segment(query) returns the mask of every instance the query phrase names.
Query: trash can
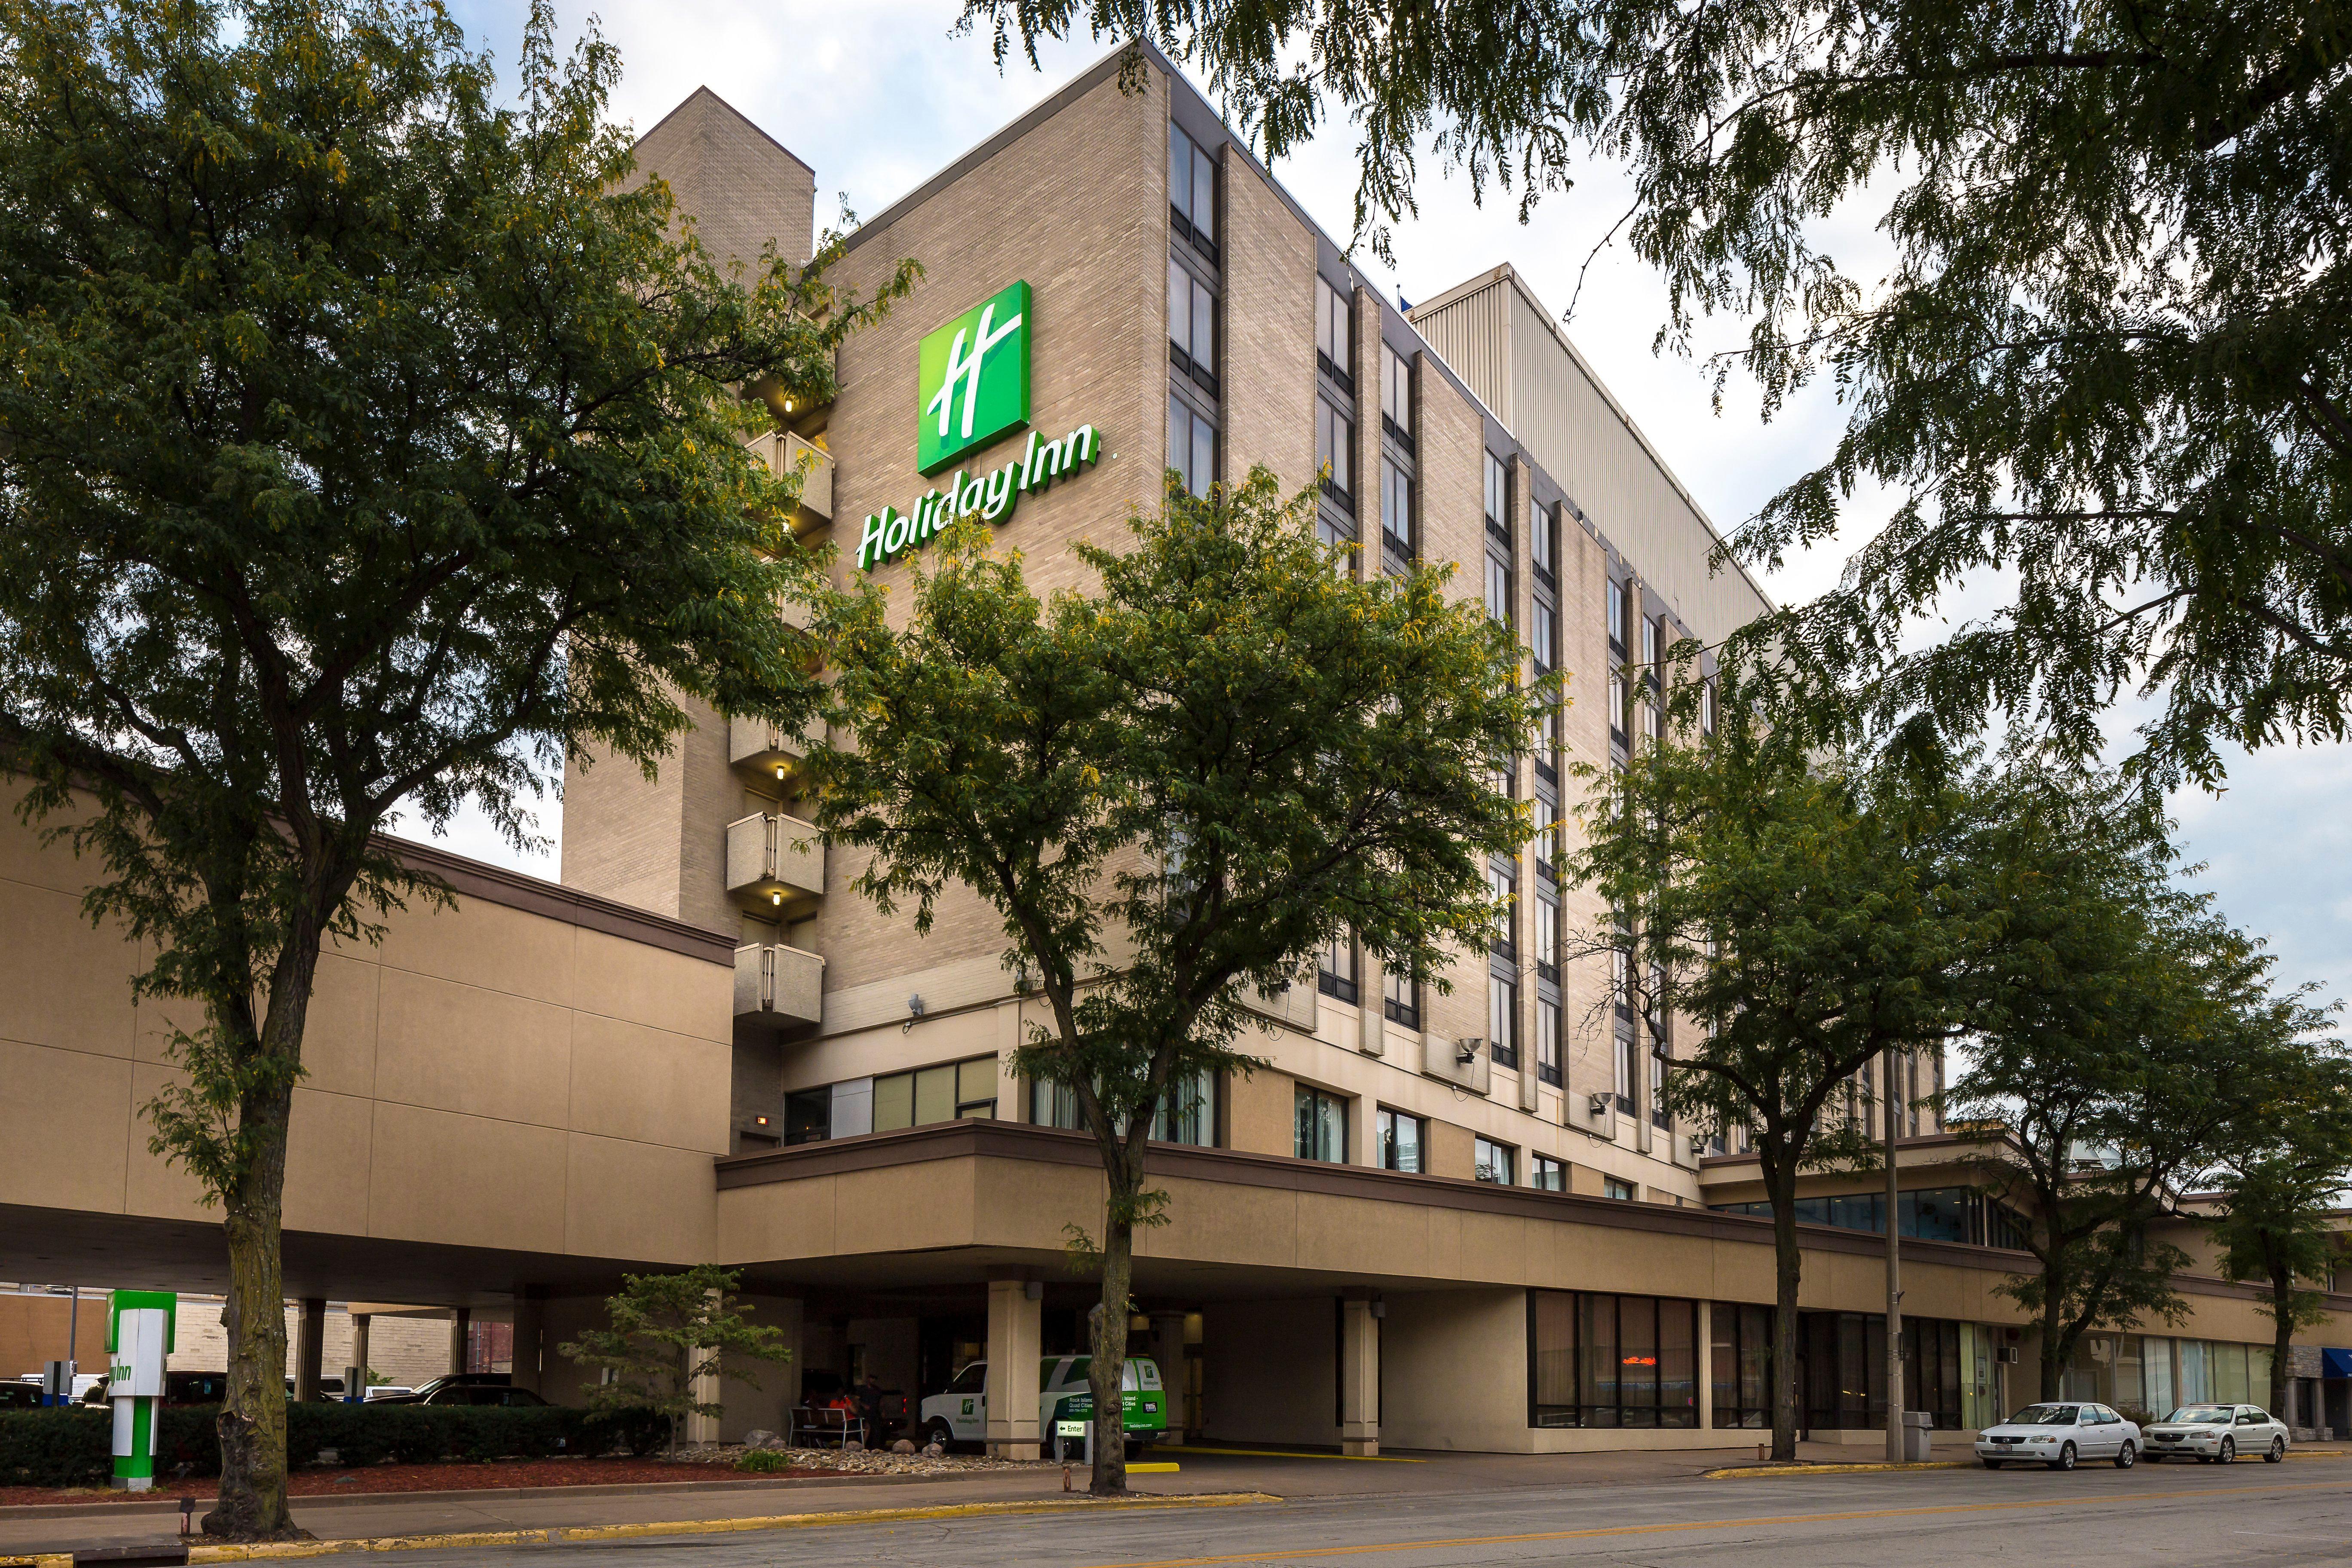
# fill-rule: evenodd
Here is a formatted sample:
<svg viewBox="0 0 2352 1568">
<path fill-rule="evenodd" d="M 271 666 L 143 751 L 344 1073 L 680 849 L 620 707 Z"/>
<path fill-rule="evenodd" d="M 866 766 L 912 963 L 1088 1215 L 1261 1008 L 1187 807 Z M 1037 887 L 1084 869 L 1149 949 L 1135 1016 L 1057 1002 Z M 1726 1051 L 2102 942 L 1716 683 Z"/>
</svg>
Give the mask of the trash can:
<svg viewBox="0 0 2352 1568">
<path fill-rule="evenodd" d="M 1934 1426 L 1933 1412 L 1906 1411 L 1902 1413 L 1903 1426 L 1903 1456 L 1907 1462 L 1923 1462 L 1931 1458 L 1931 1436 Z"/>
</svg>

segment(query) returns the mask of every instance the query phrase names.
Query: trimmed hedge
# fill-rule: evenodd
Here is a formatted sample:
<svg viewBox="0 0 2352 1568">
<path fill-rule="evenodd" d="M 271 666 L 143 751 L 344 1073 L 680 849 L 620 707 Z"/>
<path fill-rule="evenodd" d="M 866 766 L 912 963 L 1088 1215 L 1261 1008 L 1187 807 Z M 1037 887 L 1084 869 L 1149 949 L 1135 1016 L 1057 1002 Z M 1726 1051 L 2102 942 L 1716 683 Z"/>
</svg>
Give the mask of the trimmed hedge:
<svg viewBox="0 0 2352 1568">
<path fill-rule="evenodd" d="M 337 1468 L 365 1467 L 387 1461 L 429 1463 L 446 1459 L 485 1461 L 505 1458 L 593 1457 L 619 1448 L 636 1454 L 649 1453 L 667 1441 L 667 1424 L 640 1411 L 593 1418 L 585 1411 L 555 1406 L 522 1408 L 411 1405 L 289 1402 L 288 1409 L 289 1460 L 296 1468 L 315 1463 L 321 1450 L 333 1450 Z M 111 1475 L 111 1413 L 104 1409 L 69 1408 L 0 1411 L 0 1486 L 68 1487 L 103 1486 Z M 217 1406 L 166 1405 L 163 1412 L 156 1468 L 160 1476 L 218 1474 Z"/>
</svg>

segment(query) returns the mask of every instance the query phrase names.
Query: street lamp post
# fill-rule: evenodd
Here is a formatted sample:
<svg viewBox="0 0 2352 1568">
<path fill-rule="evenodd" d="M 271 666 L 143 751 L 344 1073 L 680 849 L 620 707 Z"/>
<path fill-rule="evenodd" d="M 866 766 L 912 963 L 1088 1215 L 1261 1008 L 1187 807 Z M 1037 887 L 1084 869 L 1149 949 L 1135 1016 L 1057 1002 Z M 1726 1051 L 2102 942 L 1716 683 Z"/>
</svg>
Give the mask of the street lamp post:
<svg viewBox="0 0 2352 1568">
<path fill-rule="evenodd" d="M 1900 1118 L 1896 1052 L 1891 1048 L 1885 1053 L 1882 1065 L 1884 1076 L 1885 1194 L 1885 1216 L 1886 1312 L 1886 1358 L 1887 1418 L 1885 1453 L 1888 1462 L 1900 1463 L 1906 1459 L 1903 1427 L 1905 1386 L 1901 1307 L 1897 1149 Z"/>
</svg>

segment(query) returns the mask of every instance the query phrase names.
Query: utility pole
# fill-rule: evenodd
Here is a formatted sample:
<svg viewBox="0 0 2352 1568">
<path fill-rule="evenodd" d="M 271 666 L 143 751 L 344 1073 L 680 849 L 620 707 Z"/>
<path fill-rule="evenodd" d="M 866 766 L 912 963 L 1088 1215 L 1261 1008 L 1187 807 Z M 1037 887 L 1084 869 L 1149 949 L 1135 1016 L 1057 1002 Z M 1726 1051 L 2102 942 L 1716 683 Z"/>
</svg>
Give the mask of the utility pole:
<svg viewBox="0 0 2352 1568">
<path fill-rule="evenodd" d="M 1885 1212 L 1886 1364 L 1887 1419 L 1885 1453 L 1888 1462 L 1904 1462 L 1905 1365 L 1902 1341 L 1897 1152 L 1901 1110 L 1895 1050 L 1889 1048 L 1883 1057 L 1885 1121 Z"/>
</svg>

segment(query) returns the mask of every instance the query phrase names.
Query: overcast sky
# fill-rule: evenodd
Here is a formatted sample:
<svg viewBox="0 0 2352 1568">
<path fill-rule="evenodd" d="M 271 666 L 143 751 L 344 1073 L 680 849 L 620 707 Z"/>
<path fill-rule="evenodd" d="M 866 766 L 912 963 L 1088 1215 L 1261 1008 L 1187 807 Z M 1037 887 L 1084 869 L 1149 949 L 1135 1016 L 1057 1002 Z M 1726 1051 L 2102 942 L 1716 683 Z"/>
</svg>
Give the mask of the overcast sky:
<svg viewBox="0 0 2352 1568">
<path fill-rule="evenodd" d="M 875 214 L 1066 80 L 1103 52 L 1090 42 L 1046 51 L 1037 72 L 1016 58 L 1000 76 L 983 37 L 952 37 L 956 0 L 621 0 L 601 16 L 627 68 L 614 106 L 618 117 L 643 132 L 700 84 L 709 86 L 816 169 L 820 226 L 831 221 L 842 199 L 860 215 Z M 2284 978 L 2340 992 L 2352 900 L 2337 877 L 2352 841 L 2343 811 L 2352 764 L 2342 748 L 2276 752 L 2236 762 L 2226 795 L 2185 796 L 2174 803 L 2185 847 L 2234 922 L 2271 939 Z M 1807 396 L 1765 424 L 1750 390 L 1734 381 L 1719 415 L 1710 409 L 1708 372 L 1688 360 L 1651 352 L 1664 300 L 1650 270 L 1618 248 L 1594 258 L 1568 332 L 1720 529 L 1734 527 L 1780 486 L 1818 461 L 1835 438 L 1840 411 L 1826 395 Z M 1484 210 L 1433 163 L 1423 166 L 1418 217 L 1397 229 L 1393 273 L 1362 253 L 1356 259 L 1389 294 L 1417 301 L 1507 260 L 1556 313 L 1567 309 L 1589 254 L 1624 211 L 1628 188 L 1611 168 L 1596 166 L 1520 226 L 1513 199 L 1491 195 Z M 1274 172 L 1343 247 L 1347 242 L 1354 180 L 1352 143 L 1343 124 Z M 456 0 L 454 15 L 508 67 L 513 59 L 526 6 L 519 0 Z M 518 857 L 475 821 L 454 826 L 448 847 L 552 878 L 556 856 Z M 1843 553 L 1824 549 L 1766 581 L 1776 599 L 1792 603 L 1834 579 Z M 556 0 L 563 26 L 574 36 L 591 13 L 577 0 Z M 1874 249 L 1865 230 L 1847 236 L 1849 264 Z M 541 811 L 541 830 L 560 841 L 560 806 Z M 1865 533 L 1874 519 L 1859 502 L 1849 530 Z M 1710 347 L 1736 341 L 1727 326 Z"/>
</svg>

